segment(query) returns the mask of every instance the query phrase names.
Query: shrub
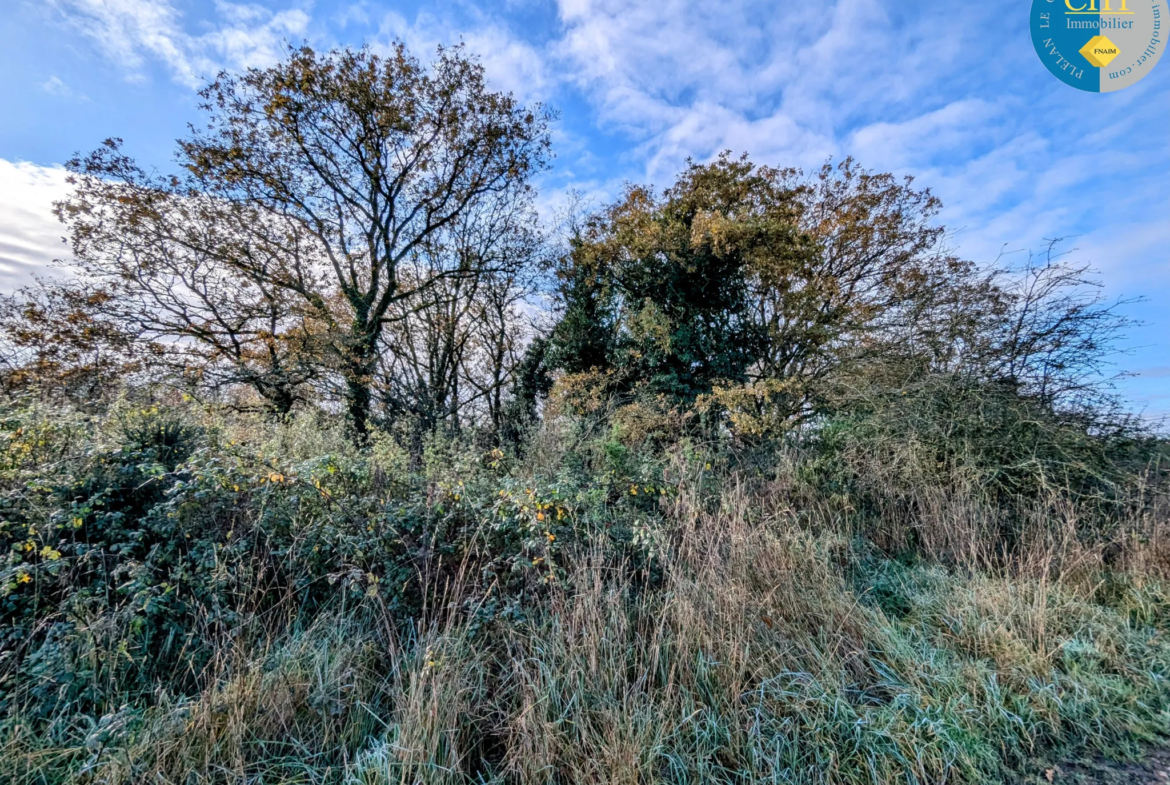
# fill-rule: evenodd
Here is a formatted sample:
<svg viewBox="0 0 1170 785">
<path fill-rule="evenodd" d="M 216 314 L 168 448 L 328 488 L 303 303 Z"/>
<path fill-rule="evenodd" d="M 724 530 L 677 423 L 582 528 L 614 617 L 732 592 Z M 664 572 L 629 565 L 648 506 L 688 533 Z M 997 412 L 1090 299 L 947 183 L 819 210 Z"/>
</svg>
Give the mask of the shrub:
<svg viewBox="0 0 1170 785">
<path fill-rule="evenodd" d="M 1038 517 L 1048 520 L 1041 527 L 1060 529 L 1059 521 L 1071 517 L 1078 538 L 1096 544 L 1118 536 L 1118 527 L 1165 502 L 1170 485 L 1167 444 L 1129 417 L 1088 418 L 1052 410 L 1006 386 L 975 383 L 957 377 L 929 376 L 918 382 L 891 389 L 869 388 L 841 404 L 802 439 L 809 458 L 801 464 L 801 475 L 819 494 L 833 496 L 848 504 L 865 530 L 897 548 L 914 550 L 924 547 L 924 527 L 946 527 L 946 518 L 965 517 L 973 527 L 968 536 L 983 538 L 986 552 L 1016 553 L 1026 540 L 1026 530 Z"/>
</svg>

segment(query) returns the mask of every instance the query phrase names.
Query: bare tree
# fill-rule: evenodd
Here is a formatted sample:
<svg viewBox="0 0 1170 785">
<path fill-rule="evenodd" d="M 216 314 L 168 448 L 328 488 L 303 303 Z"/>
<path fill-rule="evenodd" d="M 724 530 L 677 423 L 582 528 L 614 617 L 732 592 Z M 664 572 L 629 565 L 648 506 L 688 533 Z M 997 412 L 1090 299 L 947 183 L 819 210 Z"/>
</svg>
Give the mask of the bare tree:
<svg viewBox="0 0 1170 785">
<path fill-rule="evenodd" d="M 525 200 L 504 199 L 486 202 L 462 217 L 434 243 L 427 243 L 428 252 L 456 254 L 469 275 L 450 278 L 430 288 L 426 307 L 405 299 L 392 308 L 382 356 L 380 382 L 387 408 L 392 414 L 408 415 L 416 429 L 416 438 L 443 425 L 456 433 L 466 424 L 487 425 L 497 433 L 503 416 L 505 394 L 525 340 L 531 332 L 523 311 L 534 289 L 536 260 L 542 245 L 536 217 Z"/>
<path fill-rule="evenodd" d="M 993 380 L 1008 383 L 1047 406 L 1081 408 L 1099 403 L 1099 396 L 1115 376 L 1110 371 L 1111 358 L 1117 354 L 1118 341 L 1135 322 L 1121 311 L 1136 299 L 1107 300 L 1101 292 L 1101 284 L 1090 264 L 1068 260 L 1071 250 L 1061 251 L 1062 239 L 1049 240 L 1039 256 L 1029 253 L 1027 262 L 1020 268 L 998 270 L 994 281 L 1003 303 L 1002 316 L 987 333 L 984 341 L 972 358 L 978 372 Z"/>
<path fill-rule="evenodd" d="M 241 385 L 251 387 L 274 413 L 286 414 L 303 395 L 304 385 L 321 372 L 315 358 L 319 334 L 316 316 L 261 272 L 313 252 L 314 246 L 297 225 L 244 204 L 238 204 L 193 191 L 177 192 L 174 179 L 151 176 L 120 153 L 115 139 L 85 159 L 72 162 L 74 195 L 56 206 L 59 218 L 70 227 L 78 285 L 104 292 L 106 296 L 86 300 L 91 316 L 152 347 L 152 362 L 213 389 Z"/>
</svg>

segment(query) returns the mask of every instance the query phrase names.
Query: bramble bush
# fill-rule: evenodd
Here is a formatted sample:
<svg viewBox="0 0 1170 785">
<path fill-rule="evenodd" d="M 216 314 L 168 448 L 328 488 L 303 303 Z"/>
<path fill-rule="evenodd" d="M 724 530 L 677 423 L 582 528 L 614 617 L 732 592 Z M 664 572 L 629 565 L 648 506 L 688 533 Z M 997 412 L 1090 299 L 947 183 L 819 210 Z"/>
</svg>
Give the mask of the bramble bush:
<svg viewBox="0 0 1170 785">
<path fill-rule="evenodd" d="M 199 689 L 214 653 L 245 630 L 276 630 L 340 605 L 374 605 L 405 624 L 443 596 L 476 597 L 474 612 L 483 617 L 523 613 L 524 601 L 564 575 L 567 549 L 601 538 L 634 561 L 646 562 L 650 539 L 639 535 L 668 491 L 659 475 L 604 474 L 601 483 L 567 469 L 554 476 L 516 477 L 499 448 L 483 454 L 437 447 L 419 472 L 405 476 L 393 446 L 292 460 L 228 437 L 225 428 L 194 423 L 192 413 L 152 405 L 126 408 L 107 422 L 62 419 L 59 412 L 34 408 L 12 411 L 4 421 L 7 444 L 3 504 L 3 675 L 0 702 L 45 720 L 62 710 L 99 712 L 131 696 L 147 700 L 160 683 L 182 695 Z"/>
</svg>

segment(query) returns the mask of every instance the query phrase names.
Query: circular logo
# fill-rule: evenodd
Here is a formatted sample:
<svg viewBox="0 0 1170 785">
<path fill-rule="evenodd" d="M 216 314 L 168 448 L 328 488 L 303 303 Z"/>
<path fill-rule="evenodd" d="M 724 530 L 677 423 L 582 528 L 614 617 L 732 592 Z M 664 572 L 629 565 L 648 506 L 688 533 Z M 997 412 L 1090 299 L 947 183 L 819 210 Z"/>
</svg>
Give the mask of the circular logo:
<svg viewBox="0 0 1170 785">
<path fill-rule="evenodd" d="M 1090 92 L 1113 92 L 1132 85 L 1147 75 L 1157 63 L 1166 45 L 1169 19 L 1166 0 L 1033 0 L 1030 24 L 1032 39 L 1038 55 L 1049 71 L 1066 84 Z"/>
</svg>

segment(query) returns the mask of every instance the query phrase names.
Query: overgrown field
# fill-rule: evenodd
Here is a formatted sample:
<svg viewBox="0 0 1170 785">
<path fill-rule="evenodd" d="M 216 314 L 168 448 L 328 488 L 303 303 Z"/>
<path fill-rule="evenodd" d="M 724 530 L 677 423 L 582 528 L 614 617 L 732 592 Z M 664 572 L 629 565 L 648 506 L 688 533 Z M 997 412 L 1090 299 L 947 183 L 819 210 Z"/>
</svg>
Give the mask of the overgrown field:
<svg viewBox="0 0 1170 785">
<path fill-rule="evenodd" d="M 287 47 L 277 62 L 212 78 L 166 173 L 112 137 L 67 162 L 69 194 L 53 208 L 70 241 L 66 273 L 0 296 L 0 785 L 546 784 L 1053 782 L 1057 763 L 1088 757 L 1135 758 L 1170 734 L 1170 439 L 1117 394 L 1132 300 L 1107 296 L 1096 273 L 1060 241 L 988 264 L 959 257 L 931 189 L 843 158 L 806 171 L 727 152 L 685 164 L 665 189 L 630 183 L 607 204 L 535 190 L 552 161 L 556 110 L 493 90 L 484 65 L 461 44 L 421 62 L 398 40 L 385 49 Z"/>
<path fill-rule="evenodd" d="M 752 450 L 688 440 L 630 442 L 616 427 L 597 433 L 567 421 L 550 421 L 514 454 L 450 440 L 434 443 L 414 462 L 387 436 L 360 451 L 328 423 L 307 415 L 280 425 L 181 404 L 122 403 L 100 417 L 33 404 L 4 411 L 0 669 L 0 781 L 7 783 L 528 783 L 983 782 L 1039 777 L 1051 761 L 1083 755 L 1133 756 L 1170 733 L 1170 554 L 1158 463 L 1103 502 L 1054 491 L 1008 505 L 973 458 L 931 475 L 920 440 L 883 453 L 874 434 L 844 421 L 812 438 Z"/>
</svg>

